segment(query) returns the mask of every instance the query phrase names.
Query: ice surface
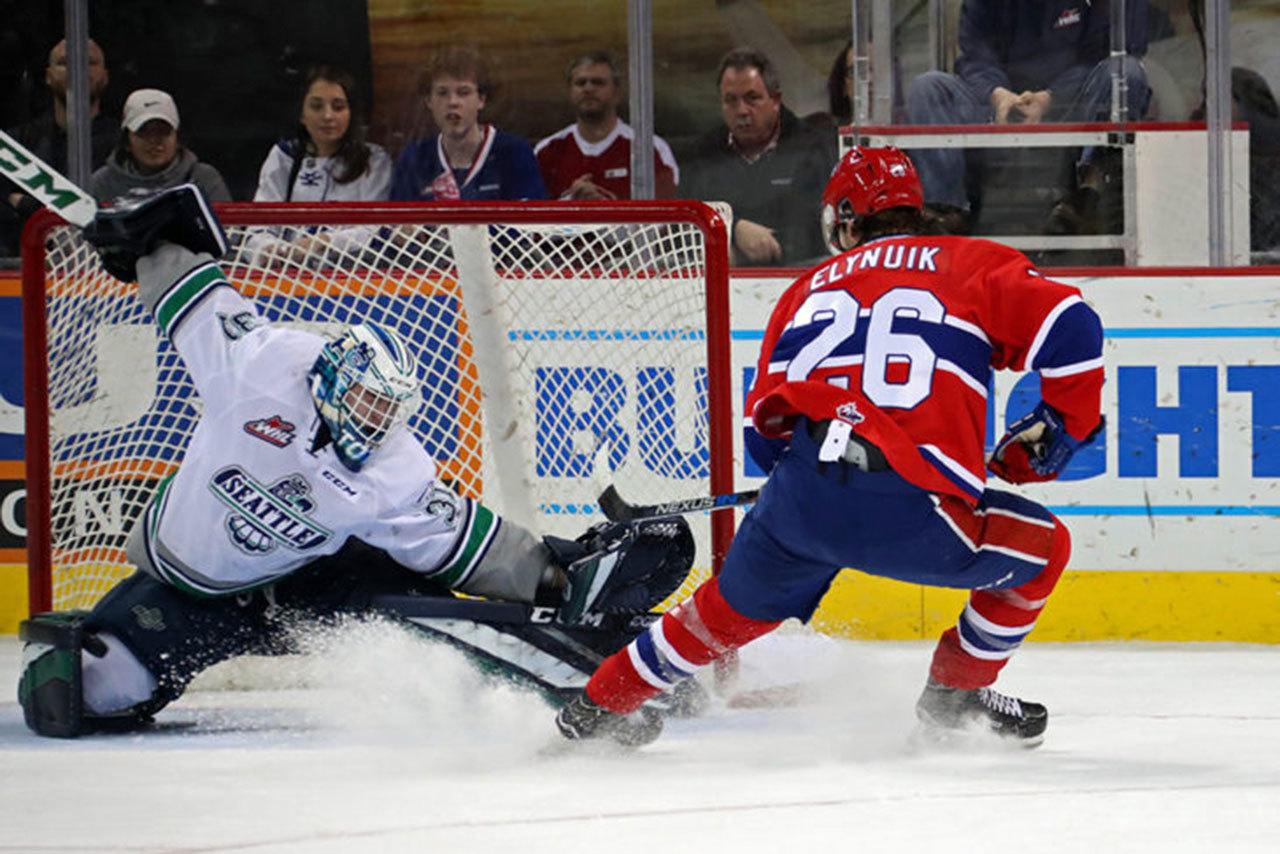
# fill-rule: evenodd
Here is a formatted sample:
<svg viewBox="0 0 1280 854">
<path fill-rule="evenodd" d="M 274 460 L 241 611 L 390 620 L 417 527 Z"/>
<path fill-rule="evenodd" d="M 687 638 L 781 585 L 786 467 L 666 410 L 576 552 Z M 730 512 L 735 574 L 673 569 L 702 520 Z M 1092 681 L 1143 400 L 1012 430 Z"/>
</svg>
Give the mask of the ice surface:
<svg viewBox="0 0 1280 854">
<path fill-rule="evenodd" d="M 25 729 L 15 701 L 0 702 L 0 852 L 189 852 L 643 852 L 1005 851 L 1276 851 L 1280 834 L 1280 646 L 1027 644 L 1001 678 L 1000 687 L 1050 706 L 1046 745 L 1031 751 L 984 745 L 958 750 L 925 749 L 913 737 L 913 704 L 923 680 L 932 644 L 847 642 L 796 631 L 766 638 L 744 651 L 739 691 L 801 682 L 800 702 L 757 708 L 730 707 L 721 699 L 699 719 L 670 722 L 661 740 L 631 755 L 599 750 L 567 750 L 553 730 L 551 711 L 535 696 L 485 682 L 454 652 L 381 625 L 350 627 L 320 639 L 313 655 L 221 668 L 159 717 L 159 727 L 145 734 L 60 741 L 37 738 Z M 0 637 L 0 681 L 12 699 L 20 660 L 18 641 Z"/>
</svg>

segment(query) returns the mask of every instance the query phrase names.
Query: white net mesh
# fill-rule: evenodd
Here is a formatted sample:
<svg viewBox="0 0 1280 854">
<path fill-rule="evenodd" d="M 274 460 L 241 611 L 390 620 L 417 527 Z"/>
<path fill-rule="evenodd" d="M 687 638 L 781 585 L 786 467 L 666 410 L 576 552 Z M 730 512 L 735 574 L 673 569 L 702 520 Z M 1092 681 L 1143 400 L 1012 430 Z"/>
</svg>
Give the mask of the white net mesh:
<svg viewBox="0 0 1280 854">
<path fill-rule="evenodd" d="M 424 403 L 409 423 L 454 488 L 541 532 L 574 537 L 595 520 L 597 458 L 626 497 L 644 503 L 707 494 L 711 467 L 732 464 L 709 442 L 708 268 L 704 225 L 667 221 L 585 223 L 550 205 L 544 221 L 528 224 L 495 218 L 490 224 L 432 224 L 427 210 L 418 224 L 283 228 L 254 225 L 247 205 L 222 216 L 235 249 L 222 264 L 231 280 L 271 321 L 336 334 L 348 324 L 369 320 L 396 329 L 410 345 L 420 362 Z M 202 406 L 181 364 L 132 291 L 105 274 L 74 228 L 54 228 L 46 242 L 46 298 L 49 365 L 50 481 L 49 579 L 53 608 L 90 607 L 128 568 L 124 555 L 124 538 L 159 480 L 177 467 Z M 709 522 L 692 519 L 698 536 L 700 569 L 709 567 Z M 328 222 L 343 222 L 336 207 L 327 210 Z"/>
</svg>

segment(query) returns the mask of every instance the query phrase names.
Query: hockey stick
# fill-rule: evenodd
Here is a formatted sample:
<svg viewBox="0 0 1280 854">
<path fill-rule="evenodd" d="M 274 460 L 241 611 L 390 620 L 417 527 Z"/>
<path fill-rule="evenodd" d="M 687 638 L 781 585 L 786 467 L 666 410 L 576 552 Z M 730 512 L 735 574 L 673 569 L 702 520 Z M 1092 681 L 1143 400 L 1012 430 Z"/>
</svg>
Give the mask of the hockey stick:
<svg viewBox="0 0 1280 854">
<path fill-rule="evenodd" d="M 754 503 L 760 494 L 758 489 L 678 500 L 650 505 L 637 505 L 627 502 L 618 492 L 612 483 L 599 494 L 598 503 L 603 513 L 610 521 L 625 522 L 735 507 Z"/>
<path fill-rule="evenodd" d="M 6 133 L 0 130 L 0 172 L 44 205 L 70 223 L 82 227 L 88 226 L 93 220 L 98 208 L 95 199 L 58 172 L 50 167 Z"/>
</svg>

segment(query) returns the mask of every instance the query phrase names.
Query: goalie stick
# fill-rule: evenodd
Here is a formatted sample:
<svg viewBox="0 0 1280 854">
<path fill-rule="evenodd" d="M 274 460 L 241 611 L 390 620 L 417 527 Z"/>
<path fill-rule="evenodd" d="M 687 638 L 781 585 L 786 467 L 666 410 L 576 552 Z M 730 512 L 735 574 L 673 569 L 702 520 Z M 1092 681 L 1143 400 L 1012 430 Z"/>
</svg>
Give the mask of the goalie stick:
<svg viewBox="0 0 1280 854">
<path fill-rule="evenodd" d="M 55 170 L 6 133 L 0 130 L 0 172 L 48 208 L 68 222 L 83 228 L 89 225 L 93 220 L 98 208 L 95 199 L 60 173 Z"/>
<path fill-rule="evenodd" d="M 729 508 L 754 503 L 760 494 L 758 489 L 676 500 L 650 505 L 638 505 L 627 502 L 618 492 L 614 485 L 609 485 L 599 494 L 598 503 L 605 517 L 614 522 L 627 522 Z"/>
</svg>

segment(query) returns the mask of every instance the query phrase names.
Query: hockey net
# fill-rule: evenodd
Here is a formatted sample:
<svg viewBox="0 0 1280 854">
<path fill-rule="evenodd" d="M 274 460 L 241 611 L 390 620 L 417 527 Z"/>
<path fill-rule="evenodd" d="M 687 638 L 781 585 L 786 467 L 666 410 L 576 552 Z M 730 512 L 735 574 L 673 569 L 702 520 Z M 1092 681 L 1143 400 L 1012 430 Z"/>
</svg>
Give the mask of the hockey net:
<svg viewBox="0 0 1280 854">
<path fill-rule="evenodd" d="M 396 328 L 417 352 L 424 402 L 409 424 L 455 489 L 540 532 L 574 537 L 600 518 L 594 501 L 603 482 L 612 481 L 631 500 L 648 503 L 732 489 L 727 250 L 723 221 L 714 210 L 698 202 L 631 202 L 586 205 L 553 202 L 414 205 L 225 205 L 218 210 L 234 249 L 222 262 L 229 278 L 270 321 L 335 335 L 352 322 L 372 321 Z M 26 347 L 28 541 L 31 610 L 88 608 L 131 569 L 123 554 L 127 534 L 160 480 L 179 466 L 202 405 L 182 365 L 133 291 L 106 274 L 77 230 L 49 216 L 24 244 L 24 335 Z M 729 513 L 691 518 L 699 542 L 697 576 L 708 572 L 733 535 Z"/>
</svg>

